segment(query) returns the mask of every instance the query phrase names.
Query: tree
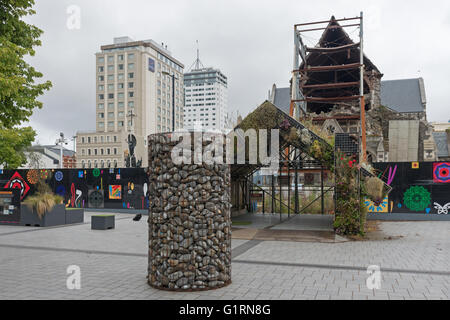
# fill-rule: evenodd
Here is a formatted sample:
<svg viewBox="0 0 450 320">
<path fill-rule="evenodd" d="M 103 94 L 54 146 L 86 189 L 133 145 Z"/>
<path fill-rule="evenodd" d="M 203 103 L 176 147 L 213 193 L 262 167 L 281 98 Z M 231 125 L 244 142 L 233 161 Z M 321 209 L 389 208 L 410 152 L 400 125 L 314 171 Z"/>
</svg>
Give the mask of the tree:
<svg viewBox="0 0 450 320">
<path fill-rule="evenodd" d="M 30 127 L 20 128 L 10 129 L 0 128 L 0 166 L 2 166 L 6 169 L 14 169 L 26 163 L 27 162 L 27 158 L 24 152 L 25 149 L 30 146 L 36 135 L 35 131 Z"/>
<path fill-rule="evenodd" d="M 35 83 L 35 78 L 41 78 L 42 74 L 36 70 L 23 59 L 27 55 L 33 56 L 35 54 L 34 47 L 41 45 L 39 38 L 43 31 L 36 27 L 23 21 L 22 18 L 36 13 L 32 8 L 35 0 L 1 0 L 0 5 L 0 147 L 0 163 L 6 164 L 10 168 L 14 168 L 26 162 L 23 152 L 24 149 L 30 146 L 36 134 L 31 127 L 17 128 L 21 123 L 28 121 L 34 110 L 42 108 L 42 102 L 38 101 L 37 97 L 42 95 L 44 91 L 51 89 L 51 82 Z"/>
</svg>

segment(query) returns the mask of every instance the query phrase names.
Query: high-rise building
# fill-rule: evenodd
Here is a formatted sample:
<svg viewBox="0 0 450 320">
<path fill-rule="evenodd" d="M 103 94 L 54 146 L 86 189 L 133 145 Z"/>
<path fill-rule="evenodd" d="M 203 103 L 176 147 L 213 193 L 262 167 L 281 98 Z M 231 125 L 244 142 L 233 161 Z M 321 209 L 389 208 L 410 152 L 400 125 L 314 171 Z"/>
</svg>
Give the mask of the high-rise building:
<svg viewBox="0 0 450 320">
<path fill-rule="evenodd" d="M 181 128 L 183 124 L 183 107 L 184 103 L 183 88 L 183 73 L 184 65 L 172 56 L 167 47 L 152 40 L 135 41 L 128 37 L 113 38 L 115 43 L 101 46 L 101 51 L 96 53 L 96 132 L 77 132 L 77 158 L 79 167 L 125 167 L 124 159 L 128 151 L 127 137 L 130 132 L 136 137 L 135 155 L 137 160 L 142 160 L 144 165 L 147 161 L 146 143 L 148 135 L 160 132 L 169 132 Z"/>
<path fill-rule="evenodd" d="M 194 63 L 195 67 L 188 72 L 184 74 L 185 105 L 184 108 L 184 128 L 189 130 L 196 129 L 202 129 L 214 131 L 224 131 L 229 125 L 227 110 L 227 103 L 228 99 L 227 92 L 227 77 L 218 69 L 208 68 L 204 68 L 199 59 L 197 50 L 197 59 Z"/>
</svg>

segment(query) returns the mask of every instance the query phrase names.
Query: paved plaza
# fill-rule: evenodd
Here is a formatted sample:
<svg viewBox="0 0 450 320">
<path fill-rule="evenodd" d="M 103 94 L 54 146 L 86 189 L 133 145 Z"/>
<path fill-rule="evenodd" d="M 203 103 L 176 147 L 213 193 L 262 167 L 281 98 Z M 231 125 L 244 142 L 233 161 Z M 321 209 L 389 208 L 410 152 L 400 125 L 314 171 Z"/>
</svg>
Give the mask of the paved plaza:
<svg viewBox="0 0 450 320">
<path fill-rule="evenodd" d="M 99 231 L 90 229 L 90 213 L 85 213 L 85 224 L 46 228 L 0 226 L 0 299 L 210 299 L 402 299 L 450 299 L 450 222 L 380 222 L 380 232 L 384 235 L 376 240 L 323 242 L 276 241 L 232 239 L 232 285 L 212 291 L 194 292 L 170 292 L 153 289 L 146 283 L 148 230 L 145 215 L 140 222 L 132 222 L 133 214 L 116 214 L 116 226 L 115 230 Z M 81 271 L 81 290 L 69 290 L 66 285 L 67 268 L 72 265 L 79 266 Z M 381 289 L 368 290 L 366 283 L 368 265 L 378 265 L 381 269 Z M 289 228 L 284 224 L 274 227 L 280 230 Z M 293 220 L 292 227 L 298 224 L 298 220 Z M 265 226 L 261 219 L 261 227 Z"/>
</svg>

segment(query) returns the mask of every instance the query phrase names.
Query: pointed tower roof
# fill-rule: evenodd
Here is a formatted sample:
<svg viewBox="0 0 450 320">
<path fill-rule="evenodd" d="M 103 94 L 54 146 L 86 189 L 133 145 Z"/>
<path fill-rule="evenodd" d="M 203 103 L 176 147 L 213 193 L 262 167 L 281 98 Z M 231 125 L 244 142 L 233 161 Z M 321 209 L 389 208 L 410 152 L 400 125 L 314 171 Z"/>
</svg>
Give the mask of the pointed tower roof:
<svg viewBox="0 0 450 320">
<path fill-rule="evenodd" d="M 338 22 L 333 14 L 326 28 L 322 34 L 318 43 L 315 47 L 326 48 L 339 47 L 347 45 L 355 44 L 355 43 L 344 29 Z M 308 65 L 312 66 L 329 65 L 326 61 L 328 59 L 324 59 L 324 54 L 317 52 L 310 52 L 306 57 Z M 360 52 L 359 48 L 353 48 L 349 50 L 350 54 L 343 52 L 340 56 L 348 58 L 345 60 L 350 60 L 355 62 L 359 62 L 359 58 Z M 364 54 L 364 64 L 366 70 L 375 70 L 376 72 L 381 73 L 375 65 Z M 303 62 L 301 67 L 305 66 Z"/>
</svg>

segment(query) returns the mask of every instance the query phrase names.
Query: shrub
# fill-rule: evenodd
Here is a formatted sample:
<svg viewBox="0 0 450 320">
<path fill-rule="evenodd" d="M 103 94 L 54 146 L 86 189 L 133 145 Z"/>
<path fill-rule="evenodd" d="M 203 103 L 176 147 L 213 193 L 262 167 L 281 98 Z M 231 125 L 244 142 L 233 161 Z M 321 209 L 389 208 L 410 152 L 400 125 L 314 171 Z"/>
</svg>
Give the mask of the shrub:
<svg viewBox="0 0 450 320">
<path fill-rule="evenodd" d="M 339 234 L 348 235 L 364 234 L 364 226 L 366 219 L 367 210 L 363 203 L 363 199 L 366 194 L 364 182 L 359 176 L 358 172 L 360 168 L 356 160 L 337 153 L 336 156 L 336 166 L 335 170 L 336 180 L 336 191 L 337 195 L 336 200 L 336 214 L 334 224 L 335 231 Z"/>
<path fill-rule="evenodd" d="M 50 187 L 45 182 L 44 178 L 39 178 L 36 184 L 36 194 L 32 196 L 27 197 L 24 202 L 24 204 L 35 210 L 40 220 L 44 216 L 46 212 L 51 211 L 56 204 L 61 204 L 65 200 L 61 196 L 53 194 Z"/>
<path fill-rule="evenodd" d="M 384 193 L 384 182 L 380 179 L 376 177 L 370 177 L 366 180 L 365 184 L 366 190 L 365 190 L 367 195 L 374 203 L 379 205 L 383 200 L 385 196 Z"/>
</svg>

